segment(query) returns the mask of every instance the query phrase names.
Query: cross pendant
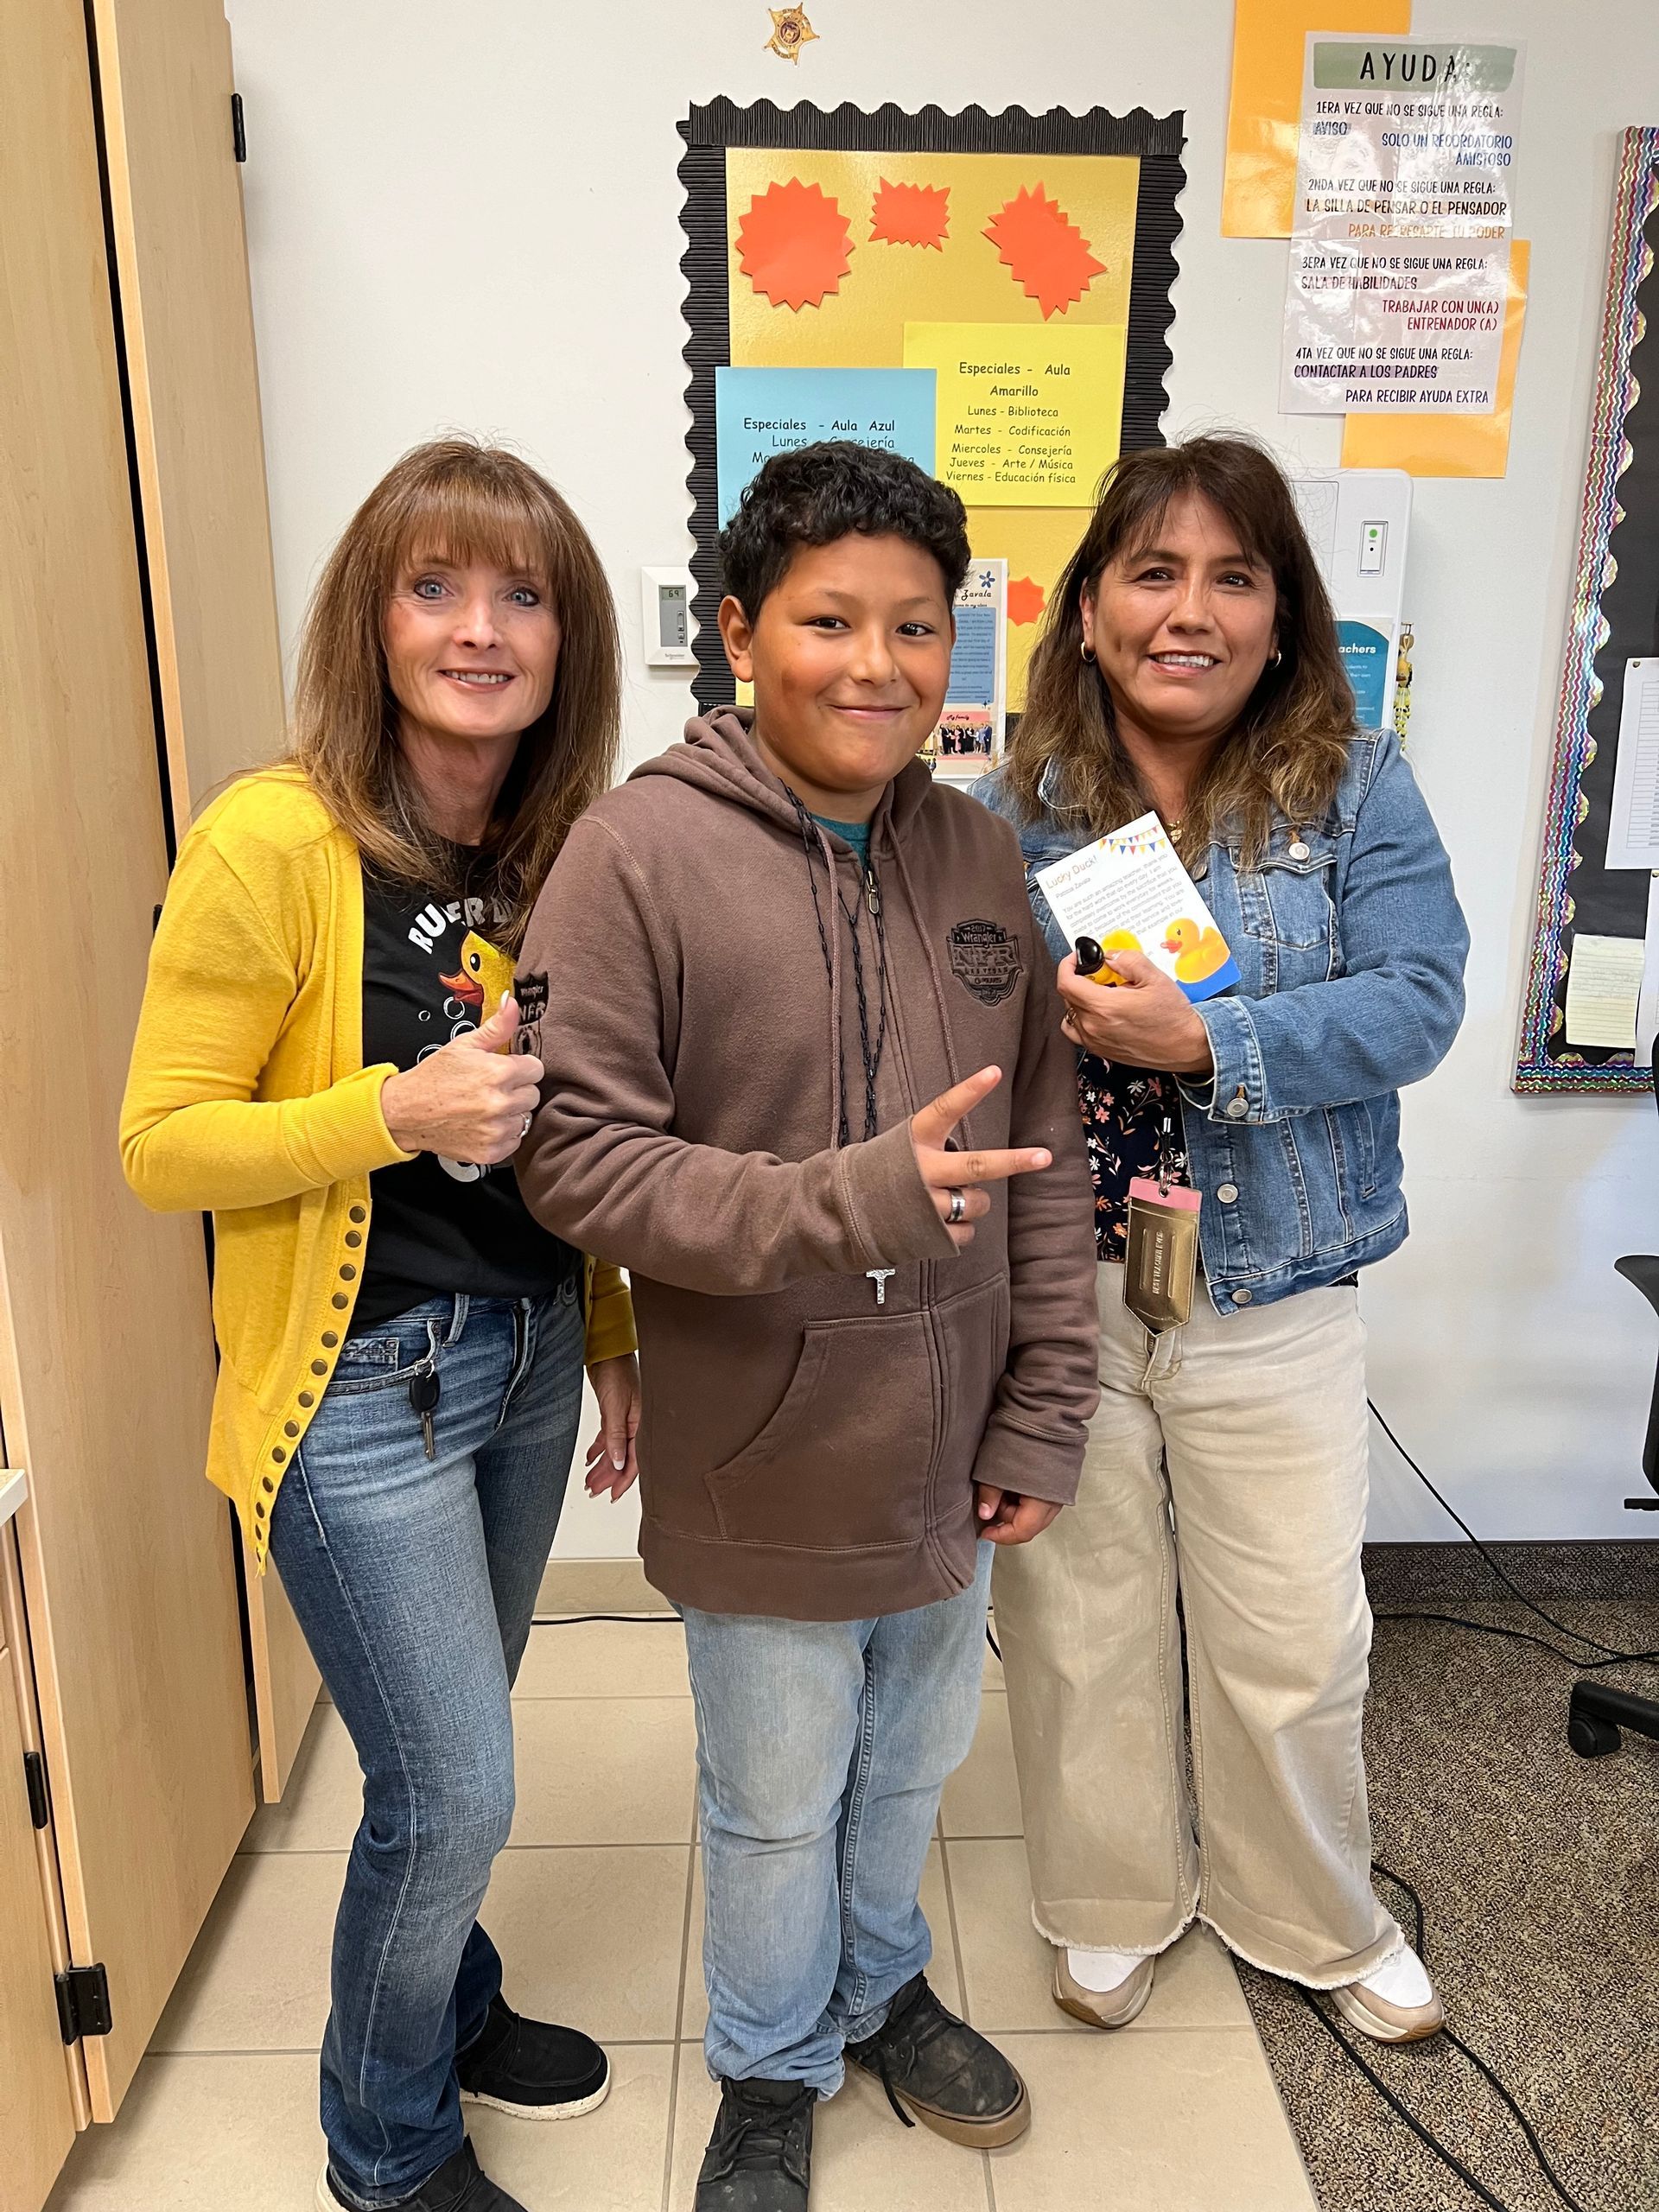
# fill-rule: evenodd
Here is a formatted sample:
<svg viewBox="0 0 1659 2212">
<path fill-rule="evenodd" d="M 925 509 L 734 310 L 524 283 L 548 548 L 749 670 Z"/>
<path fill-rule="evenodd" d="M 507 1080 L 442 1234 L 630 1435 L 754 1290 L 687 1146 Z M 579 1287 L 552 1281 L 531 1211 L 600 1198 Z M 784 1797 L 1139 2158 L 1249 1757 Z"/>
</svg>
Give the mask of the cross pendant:
<svg viewBox="0 0 1659 2212">
<path fill-rule="evenodd" d="M 868 1277 L 874 1286 L 876 1304 L 879 1307 L 886 1306 L 886 1281 L 897 1271 L 891 1268 L 881 1268 L 867 1271 Z"/>
</svg>

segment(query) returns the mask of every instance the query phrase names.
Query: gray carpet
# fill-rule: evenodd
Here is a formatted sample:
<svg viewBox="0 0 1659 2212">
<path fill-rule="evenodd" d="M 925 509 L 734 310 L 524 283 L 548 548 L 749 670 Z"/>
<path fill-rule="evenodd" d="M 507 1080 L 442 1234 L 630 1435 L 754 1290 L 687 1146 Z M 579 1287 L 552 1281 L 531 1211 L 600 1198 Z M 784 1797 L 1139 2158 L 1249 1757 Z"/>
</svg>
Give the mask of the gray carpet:
<svg viewBox="0 0 1659 2212">
<path fill-rule="evenodd" d="M 1583 1762 L 1567 1745 L 1567 1669 L 1529 1647 L 1451 1628 L 1378 1619 L 1365 1741 L 1377 1858 L 1414 1884 L 1427 1909 L 1427 1961 L 1446 2002 L 1449 2024 L 1508 2084 L 1583 2212 L 1655 2212 L 1659 2206 L 1659 1743 L 1628 1734 L 1618 1755 Z M 1287 1986 L 1241 1966 L 1241 1978 L 1323 2212 L 1464 2212 L 1482 2202 L 1435 2159 L 1349 2064 Z M 1512 2118 L 1462 2056 L 1439 2040 L 1399 2050 L 1362 2044 L 1380 2075 L 1511 2212 L 1561 2212 Z M 1659 1649 L 1659 1600 L 1545 1599 L 1549 1611 L 1621 1649 Z M 1372 1581 L 1377 1611 L 1411 1603 L 1548 1634 L 1517 1605 L 1382 1591 Z M 1610 1678 L 1629 1689 L 1659 1695 L 1659 1669 L 1622 1668 Z M 1409 1903 L 1380 1879 L 1379 1891 L 1410 1931 Z"/>
</svg>

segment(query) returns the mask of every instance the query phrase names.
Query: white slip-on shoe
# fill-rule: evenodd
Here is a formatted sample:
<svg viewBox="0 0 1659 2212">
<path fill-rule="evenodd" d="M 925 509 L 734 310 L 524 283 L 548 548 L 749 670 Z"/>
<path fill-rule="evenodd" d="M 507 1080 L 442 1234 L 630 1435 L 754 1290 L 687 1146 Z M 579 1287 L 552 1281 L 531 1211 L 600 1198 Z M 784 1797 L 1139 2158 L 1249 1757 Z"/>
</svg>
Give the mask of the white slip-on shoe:
<svg viewBox="0 0 1659 2212">
<path fill-rule="evenodd" d="M 1135 2020 L 1145 2008 L 1153 1990 L 1156 1956 L 1096 1951 L 1074 1955 L 1060 1945 L 1054 1947 L 1053 1997 L 1061 2010 L 1086 2025 L 1106 2030 L 1124 2027 Z M 1104 1990 L 1088 1986 L 1088 1982 L 1108 1979 L 1121 1962 L 1125 1971 Z M 1088 1977 L 1082 1980 L 1072 1970 L 1073 1955 Z"/>
<path fill-rule="evenodd" d="M 1351 2025 L 1373 2040 L 1392 2044 L 1409 2043 L 1432 2037 L 1444 2026 L 1444 2008 L 1419 1957 L 1408 1946 L 1395 1953 L 1362 1980 L 1334 1988 L 1328 1992 L 1341 2015 Z"/>
</svg>

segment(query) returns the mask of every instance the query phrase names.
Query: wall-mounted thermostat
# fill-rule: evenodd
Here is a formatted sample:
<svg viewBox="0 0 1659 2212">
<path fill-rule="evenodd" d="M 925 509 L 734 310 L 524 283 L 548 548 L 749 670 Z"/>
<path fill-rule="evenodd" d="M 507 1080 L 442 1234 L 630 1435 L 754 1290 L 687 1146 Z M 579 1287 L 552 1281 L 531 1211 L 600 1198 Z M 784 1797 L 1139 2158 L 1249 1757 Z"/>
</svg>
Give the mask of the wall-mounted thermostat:
<svg viewBox="0 0 1659 2212">
<path fill-rule="evenodd" d="M 696 664 L 691 645 L 691 602 L 695 588 L 689 568 L 683 567 L 646 567 L 642 569 L 642 620 L 645 662 L 649 666 L 688 667 Z"/>
</svg>

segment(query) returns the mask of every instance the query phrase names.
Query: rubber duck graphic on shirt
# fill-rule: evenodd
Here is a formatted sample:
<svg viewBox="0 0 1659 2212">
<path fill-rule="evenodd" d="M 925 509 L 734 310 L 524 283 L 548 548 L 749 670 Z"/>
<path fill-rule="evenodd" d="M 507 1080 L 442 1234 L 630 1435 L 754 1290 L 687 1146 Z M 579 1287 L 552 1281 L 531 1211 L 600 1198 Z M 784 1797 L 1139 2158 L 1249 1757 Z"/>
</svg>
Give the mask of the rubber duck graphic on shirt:
<svg viewBox="0 0 1659 2212">
<path fill-rule="evenodd" d="M 499 1008 L 513 987 L 514 961 L 477 933 L 469 931 L 461 944 L 458 973 L 439 976 L 447 991 L 462 1002 L 472 1020 L 472 1027 L 481 1027 Z M 452 1160 L 440 1154 L 438 1162 L 447 1174 L 461 1182 L 476 1182 L 490 1172 L 486 1165 Z M 504 1045 L 496 1050 L 505 1053 L 510 1048 Z"/>
</svg>

